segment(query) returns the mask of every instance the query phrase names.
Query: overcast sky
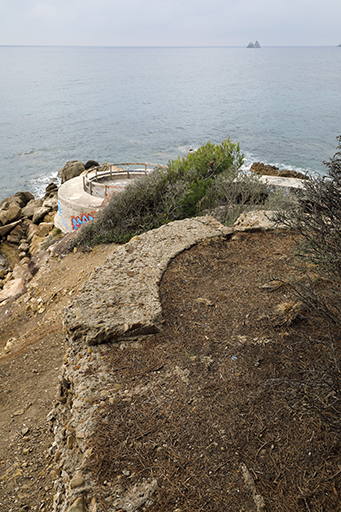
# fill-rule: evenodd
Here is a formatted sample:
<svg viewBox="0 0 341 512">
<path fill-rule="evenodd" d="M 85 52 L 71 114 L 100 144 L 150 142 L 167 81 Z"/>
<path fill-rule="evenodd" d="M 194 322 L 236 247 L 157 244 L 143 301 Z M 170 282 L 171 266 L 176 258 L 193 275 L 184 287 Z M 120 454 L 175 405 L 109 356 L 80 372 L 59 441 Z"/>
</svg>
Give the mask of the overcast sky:
<svg viewBox="0 0 341 512">
<path fill-rule="evenodd" d="M 261 46 L 330 45 L 335 46 L 341 43 L 341 0 L 0 0 L 0 45 L 78 45 L 101 46 L 245 46 L 251 41 L 259 40 Z"/>
</svg>

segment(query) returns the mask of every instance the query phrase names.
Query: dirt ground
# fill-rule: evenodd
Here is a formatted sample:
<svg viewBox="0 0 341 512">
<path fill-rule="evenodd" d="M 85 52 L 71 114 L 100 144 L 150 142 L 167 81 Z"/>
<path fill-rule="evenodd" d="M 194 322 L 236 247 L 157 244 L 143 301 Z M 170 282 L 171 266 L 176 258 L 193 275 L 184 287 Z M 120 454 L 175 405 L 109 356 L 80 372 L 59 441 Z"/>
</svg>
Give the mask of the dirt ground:
<svg viewBox="0 0 341 512">
<path fill-rule="evenodd" d="M 11 350 L 0 359 L 0 512 L 37 510 L 46 512 L 52 510 L 53 494 L 52 479 L 50 475 L 52 460 L 48 452 L 54 438 L 53 433 L 48 430 L 46 417 L 56 399 L 57 391 L 57 375 L 65 353 L 62 319 L 62 310 L 77 293 L 94 268 L 102 264 L 114 246 L 97 246 L 91 253 L 71 253 L 62 258 L 50 258 L 47 252 L 42 252 L 37 263 L 40 269 L 28 286 L 28 292 L 13 303 L 9 302 L 0 307 L 0 353 L 4 353 L 4 348 L 10 339 Z"/>
<path fill-rule="evenodd" d="M 338 374 L 335 369 L 337 347 L 331 347 L 326 327 L 299 304 L 283 281 L 294 271 L 290 266 L 294 235 L 283 232 L 235 234 L 232 240 L 215 240 L 199 244 L 173 260 L 164 275 L 160 292 L 165 322 L 163 332 L 145 339 L 140 349 L 127 348 L 118 355 L 116 350 L 104 362 L 114 382 L 126 392 L 104 407 L 93 440 L 92 468 L 104 488 L 118 481 L 131 485 L 144 477 L 157 477 L 158 489 L 151 512 L 228 511 L 248 512 L 261 510 L 326 512 L 341 510 L 341 470 Z M 61 313 L 63 307 L 75 294 L 94 266 L 100 265 L 111 248 L 99 248 L 91 253 L 68 254 L 64 259 L 51 262 L 36 275 L 37 286 L 30 289 L 31 299 L 21 298 L 18 304 L 2 313 L 0 351 L 9 338 L 17 338 L 14 345 L 21 348 L 0 360 L 0 510 L 6 512 L 24 510 L 51 510 L 53 491 L 49 474 L 53 464 L 48 452 L 53 438 L 46 425 L 46 416 L 55 400 L 57 371 L 64 354 Z M 333 341 L 340 341 L 337 333 Z"/>
</svg>

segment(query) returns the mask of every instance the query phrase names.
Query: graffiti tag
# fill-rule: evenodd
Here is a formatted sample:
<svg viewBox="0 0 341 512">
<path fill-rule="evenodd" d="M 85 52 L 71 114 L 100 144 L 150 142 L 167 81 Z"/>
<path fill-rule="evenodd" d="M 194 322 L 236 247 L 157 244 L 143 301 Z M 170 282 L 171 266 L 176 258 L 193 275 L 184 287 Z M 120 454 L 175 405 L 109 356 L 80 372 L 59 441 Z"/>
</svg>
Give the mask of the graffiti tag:
<svg viewBox="0 0 341 512">
<path fill-rule="evenodd" d="M 97 212 L 92 212 L 88 213 L 81 213 L 80 215 L 76 216 L 71 216 L 71 225 L 73 230 L 77 229 L 79 227 L 83 224 L 88 222 L 94 220 L 95 214 Z"/>
</svg>

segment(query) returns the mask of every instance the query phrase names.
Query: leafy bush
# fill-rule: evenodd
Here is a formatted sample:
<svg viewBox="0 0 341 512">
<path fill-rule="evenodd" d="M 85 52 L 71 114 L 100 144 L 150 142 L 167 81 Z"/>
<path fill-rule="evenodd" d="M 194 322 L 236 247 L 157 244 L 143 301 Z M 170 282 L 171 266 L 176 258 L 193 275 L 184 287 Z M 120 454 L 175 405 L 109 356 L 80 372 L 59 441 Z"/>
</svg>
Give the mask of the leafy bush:
<svg viewBox="0 0 341 512">
<path fill-rule="evenodd" d="M 111 242 L 124 243 L 135 235 L 160 226 L 168 222 L 198 215 L 204 210 L 215 206 L 222 199 L 213 190 L 217 177 L 222 176 L 231 184 L 239 174 L 243 161 L 243 155 L 238 144 L 232 143 L 228 138 L 219 145 L 209 142 L 196 151 L 168 163 L 167 167 L 155 169 L 151 174 L 141 179 L 136 179 L 121 193 L 114 195 L 99 217 L 95 222 L 83 226 L 74 244 L 85 246 L 92 246 L 98 243 L 107 243 Z M 202 201 L 207 196 L 210 200 Z"/>
<path fill-rule="evenodd" d="M 249 176 L 242 172 L 243 156 L 238 143 L 232 143 L 228 138 L 219 145 L 209 142 L 185 157 L 168 162 L 168 166 L 158 168 L 142 179 L 136 179 L 123 191 L 113 196 L 96 221 L 82 226 L 73 246 L 91 247 L 99 243 L 125 243 L 134 236 L 172 221 L 210 213 L 216 214 L 218 206 L 224 210 L 216 216 L 222 222 L 230 224 L 247 208 L 251 209 L 268 201 L 269 191 L 268 187 L 260 182 L 256 176 Z"/>
</svg>

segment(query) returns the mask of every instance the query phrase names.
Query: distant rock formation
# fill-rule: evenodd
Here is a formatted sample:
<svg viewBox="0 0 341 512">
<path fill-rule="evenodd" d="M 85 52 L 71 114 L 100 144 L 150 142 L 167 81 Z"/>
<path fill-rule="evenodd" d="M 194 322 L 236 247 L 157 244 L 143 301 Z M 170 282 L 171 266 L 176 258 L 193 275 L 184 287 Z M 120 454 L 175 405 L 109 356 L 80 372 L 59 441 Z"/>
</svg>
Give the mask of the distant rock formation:
<svg viewBox="0 0 341 512">
<path fill-rule="evenodd" d="M 259 175 L 275 176 L 291 178 L 304 179 L 310 179 L 305 174 L 295 171 L 286 169 L 280 170 L 276 167 L 271 165 L 258 162 L 254 162 L 251 166 L 250 170 L 255 173 Z"/>
<path fill-rule="evenodd" d="M 261 48 L 260 43 L 257 41 L 255 41 L 255 43 L 250 42 L 247 47 L 248 48 Z"/>
</svg>

